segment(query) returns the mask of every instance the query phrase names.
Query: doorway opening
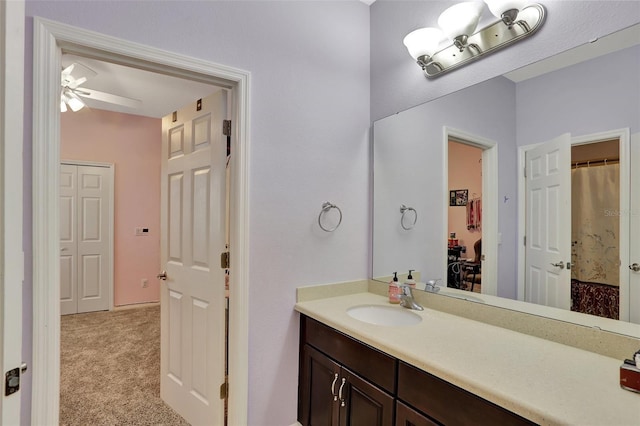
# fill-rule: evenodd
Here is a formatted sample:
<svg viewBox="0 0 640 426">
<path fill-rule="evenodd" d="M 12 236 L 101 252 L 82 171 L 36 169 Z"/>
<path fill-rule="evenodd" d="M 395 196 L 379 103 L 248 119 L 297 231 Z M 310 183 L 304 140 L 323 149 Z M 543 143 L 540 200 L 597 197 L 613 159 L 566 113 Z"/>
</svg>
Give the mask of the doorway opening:
<svg viewBox="0 0 640 426">
<path fill-rule="evenodd" d="M 620 214 L 621 202 L 625 202 L 621 186 L 620 137 L 607 140 L 594 140 L 583 143 L 573 143 L 571 149 L 571 307 L 572 311 L 614 319 L 620 319 L 622 258 L 621 233 L 624 228 L 625 216 Z"/>
<path fill-rule="evenodd" d="M 448 143 L 449 162 L 448 167 L 449 201 L 448 216 L 448 242 L 447 287 L 481 293 L 482 279 L 482 271 L 481 267 L 482 253 L 482 149 L 451 138 Z"/>
<path fill-rule="evenodd" d="M 518 272 L 518 293 L 521 300 L 612 318 L 629 321 L 630 311 L 633 302 L 630 296 L 630 273 L 627 267 L 630 257 L 630 185 L 629 129 L 620 129 L 573 138 L 566 134 L 547 143 L 520 147 L 519 192 L 519 238 L 525 248 L 519 252 Z M 556 186 L 558 193 L 568 194 L 557 199 L 567 206 L 557 210 L 549 209 L 548 219 L 536 220 L 534 212 L 547 211 L 533 206 L 538 197 L 529 199 L 528 180 L 536 173 L 527 159 L 532 152 L 544 152 L 551 149 L 555 152 L 565 152 L 557 162 L 557 175 L 564 174 L 568 177 Z M 556 255 L 540 263 L 555 268 L 554 286 L 540 285 L 535 278 L 554 274 L 531 274 L 527 272 L 538 261 L 530 256 L 530 245 L 557 247 Z M 529 229 L 539 223 L 557 224 L 558 232 L 536 232 Z M 539 244 L 535 238 L 538 234 L 554 236 L 553 244 Z M 536 296 L 541 295 L 555 295 L 553 302 Z M 525 163 L 528 170 L 524 174 Z"/>
<path fill-rule="evenodd" d="M 249 92 L 249 73 L 239 70 L 137 44 L 36 17 L 34 21 L 34 97 L 33 130 L 33 313 L 33 359 L 32 424 L 58 423 L 59 409 L 59 375 L 60 315 L 58 294 L 59 288 L 59 167 L 60 153 L 59 120 L 60 73 L 62 52 L 90 57 L 176 77 L 217 85 L 230 91 L 233 106 L 231 110 L 232 126 L 231 146 L 235 155 L 231 159 L 231 191 L 230 210 L 234 218 L 230 225 L 230 246 L 235 254 L 230 289 L 229 350 L 232 355 L 229 365 L 229 405 L 228 416 L 230 424 L 245 424 L 247 415 L 248 288 L 248 170 L 249 135 L 248 130 Z"/>
<path fill-rule="evenodd" d="M 494 141 L 466 132 L 444 127 L 444 162 L 445 166 L 444 189 L 445 201 L 444 205 L 445 233 L 442 246 L 446 251 L 446 262 L 444 275 L 447 287 L 455 290 L 472 291 L 492 295 L 498 295 L 497 257 L 499 236 L 497 214 L 498 186 L 498 162 L 497 145 Z"/>
<path fill-rule="evenodd" d="M 115 103 L 85 98 L 88 108 L 61 112 L 61 158 L 111 163 L 116 171 L 114 180 L 83 165 L 76 173 L 73 166 L 63 165 L 61 172 L 61 244 L 66 251 L 61 252 L 61 314 L 114 309 L 161 302 L 161 297 L 176 281 L 169 271 L 170 280 L 162 281 L 155 277 L 162 270 L 169 269 L 161 254 L 161 243 L 168 237 L 160 218 L 167 201 L 162 201 L 161 188 L 166 179 L 161 173 L 168 149 L 162 146 L 173 111 L 181 127 L 187 128 L 180 158 L 188 156 L 187 150 L 195 150 L 206 155 L 219 147 L 214 168 L 209 157 L 202 160 L 198 183 L 207 182 L 193 202 L 198 206 L 210 199 L 213 205 L 226 206 L 228 191 L 224 190 L 228 153 L 220 130 L 227 111 L 211 111 L 212 95 L 225 102 L 228 92 L 216 86 L 201 84 L 74 55 L 67 55 L 63 49 L 62 68 L 73 67 L 84 70 L 85 85 L 141 100 L 139 107 L 129 108 L 120 104 L 117 97 L 110 97 Z M 108 338 L 95 339 L 103 330 L 90 327 L 79 328 L 85 321 L 90 325 L 94 316 L 86 315 L 72 319 L 63 317 L 61 332 L 61 423 L 90 423 L 97 412 L 85 409 L 95 400 L 112 400 L 111 410 L 99 413 L 104 422 L 117 424 L 126 411 L 139 417 L 164 414 L 165 418 L 173 418 L 167 404 L 183 415 L 193 415 L 198 409 L 182 410 L 179 403 L 168 398 L 165 381 L 167 360 L 174 352 L 165 348 L 170 345 L 184 346 L 172 335 L 165 321 L 167 307 L 164 303 L 161 316 L 159 308 L 147 311 L 147 329 L 136 327 L 133 319 L 130 330 L 124 329 L 125 323 L 113 320 L 125 316 L 121 311 L 97 315 L 113 327 L 113 334 L 120 334 L 123 345 L 110 348 Z M 217 265 L 212 269 L 209 250 L 224 251 L 223 244 L 203 241 L 192 248 L 201 266 L 209 266 L 211 292 L 217 293 L 215 299 L 199 297 L 208 302 L 210 325 L 204 329 L 224 328 L 224 277 Z M 209 364 L 197 366 L 201 375 L 214 374 L 221 385 L 226 369 L 226 359 L 222 350 L 217 350 L 215 358 L 209 350 Z M 121 371 L 135 372 L 137 386 L 124 401 L 117 389 L 132 389 L 130 384 L 119 375 L 109 375 L 110 367 L 118 364 Z M 92 350 L 100 355 L 78 358 L 72 351 L 78 338 L 96 345 Z M 222 418 L 224 411 L 221 406 L 215 410 L 218 390 L 200 389 L 203 395 L 216 394 L 200 412 L 214 412 Z M 215 336 L 215 348 L 225 348 L 226 334 L 217 332 L 198 336 L 204 342 Z M 211 212 L 192 225 L 199 236 L 206 236 Z M 220 236 L 226 235 L 225 221 L 221 220 L 212 225 Z M 109 277 L 114 276 L 115 300 L 109 304 Z M 140 346 L 123 344 L 145 330 L 147 335 L 139 335 Z M 70 377 L 85 384 L 85 391 L 69 384 Z M 147 353 L 144 365 L 131 365 L 142 353 Z M 114 220 L 107 220 L 107 208 L 114 204 Z M 87 367 L 89 358 L 93 365 L 104 365 L 104 372 Z M 194 114 L 198 119 L 193 126 L 183 118 Z M 110 227 L 115 232 L 114 246 L 109 241 Z M 211 199 L 209 188 L 216 188 L 216 200 Z M 77 93 L 92 93 L 83 84 Z M 112 198 L 104 195 L 112 188 L 116 189 Z M 78 378 L 77 371 L 94 371 Z M 195 145 L 187 142 L 189 135 L 198 141 Z M 152 366 L 158 368 L 162 377 L 147 377 L 157 374 Z M 105 380 L 105 386 L 91 386 Z M 188 305 L 186 294 L 183 304 Z"/>
</svg>

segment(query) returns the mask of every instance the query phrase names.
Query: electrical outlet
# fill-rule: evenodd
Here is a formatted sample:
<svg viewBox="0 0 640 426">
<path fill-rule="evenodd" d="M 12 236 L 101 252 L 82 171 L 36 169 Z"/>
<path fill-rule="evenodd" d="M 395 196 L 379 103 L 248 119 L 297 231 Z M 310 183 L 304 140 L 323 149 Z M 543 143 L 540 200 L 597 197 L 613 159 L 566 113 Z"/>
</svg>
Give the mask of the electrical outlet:
<svg viewBox="0 0 640 426">
<path fill-rule="evenodd" d="M 147 288 L 148 286 L 148 279 L 145 278 L 141 280 L 141 284 L 142 288 Z"/>
</svg>

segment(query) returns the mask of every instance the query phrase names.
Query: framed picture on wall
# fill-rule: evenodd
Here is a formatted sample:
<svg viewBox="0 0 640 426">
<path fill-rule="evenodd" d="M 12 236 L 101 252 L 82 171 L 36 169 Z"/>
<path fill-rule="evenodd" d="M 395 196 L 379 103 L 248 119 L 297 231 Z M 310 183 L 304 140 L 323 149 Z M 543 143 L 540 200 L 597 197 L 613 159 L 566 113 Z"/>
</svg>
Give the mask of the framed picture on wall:
<svg viewBox="0 0 640 426">
<path fill-rule="evenodd" d="M 459 190 L 451 190 L 450 193 L 450 206 L 465 206 L 467 205 L 468 197 L 468 190 L 466 189 L 461 189 Z"/>
</svg>

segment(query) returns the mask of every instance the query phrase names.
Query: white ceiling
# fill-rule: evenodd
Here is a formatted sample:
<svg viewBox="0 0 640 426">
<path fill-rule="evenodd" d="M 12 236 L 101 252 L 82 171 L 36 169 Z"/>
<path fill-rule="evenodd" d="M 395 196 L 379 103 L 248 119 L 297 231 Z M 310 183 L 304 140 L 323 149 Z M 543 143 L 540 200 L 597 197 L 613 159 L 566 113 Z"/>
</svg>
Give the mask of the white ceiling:
<svg viewBox="0 0 640 426">
<path fill-rule="evenodd" d="M 105 110 L 157 118 L 161 118 L 197 100 L 220 90 L 217 86 L 192 81 L 115 64 L 68 54 L 64 54 L 62 58 L 62 65 L 64 69 L 76 61 L 96 72 L 96 76 L 91 78 L 85 83 L 80 86 L 142 101 L 142 107 L 136 109 L 84 98 L 83 99 L 89 108 Z M 74 114 L 69 110 L 66 114 Z"/>
</svg>

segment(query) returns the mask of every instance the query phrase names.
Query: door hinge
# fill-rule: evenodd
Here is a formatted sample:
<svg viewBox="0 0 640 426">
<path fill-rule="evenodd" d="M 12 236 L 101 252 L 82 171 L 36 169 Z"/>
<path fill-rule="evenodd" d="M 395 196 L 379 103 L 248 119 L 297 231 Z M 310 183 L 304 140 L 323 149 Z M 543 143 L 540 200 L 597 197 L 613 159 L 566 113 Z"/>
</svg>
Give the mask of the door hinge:
<svg viewBox="0 0 640 426">
<path fill-rule="evenodd" d="M 223 135 L 227 136 L 231 136 L 231 120 L 223 120 Z"/>
<path fill-rule="evenodd" d="M 226 379 L 225 382 L 220 385 L 220 399 L 227 399 L 228 397 L 228 393 L 229 387 L 228 382 Z"/>
<path fill-rule="evenodd" d="M 525 235 L 523 239 L 524 243 L 525 248 L 526 246 L 526 237 Z"/>
<path fill-rule="evenodd" d="M 225 252 L 221 253 L 220 262 L 220 267 L 223 269 L 229 269 L 230 267 L 230 252 L 226 251 L 228 252 Z"/>
<path fill-rule="evenodd" d="M 527 169 L 526 167 L 527 166 L 523 167 L 524 177 L 525 179 L 527 176 Z"/>
</svg>

